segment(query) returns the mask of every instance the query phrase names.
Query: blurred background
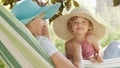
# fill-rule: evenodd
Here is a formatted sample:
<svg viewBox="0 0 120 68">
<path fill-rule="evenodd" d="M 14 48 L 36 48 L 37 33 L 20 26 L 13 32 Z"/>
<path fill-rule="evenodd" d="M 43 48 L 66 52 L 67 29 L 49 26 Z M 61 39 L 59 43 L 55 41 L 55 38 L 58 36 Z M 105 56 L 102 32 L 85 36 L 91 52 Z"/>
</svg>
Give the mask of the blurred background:
<svg viewBox="0 0 120 68">
<path fill-rule="evenodd" d="M 53 4 L 59 2 L 62 4 L 57 14 L 55 14 L 52 18 L 48 20 L 49 23 L 48 24 L 50 36 L 51 41 L 53 42 L 60 51 L 62 53 L 64 53 L 64 46 L 65 40 L 63 40 L 56 36 L 56 35 L 53 30 L 52 23 L 53 20 L 59 16 L 61 16 L 61 15 L 69 13 L 73 8 L 78 7 L 84 7 L 88 9 L 89 9 L 89 10 L 92 14 L 101 24 L 105 25 L 107 29 L 106 34 L 100 41 L 101 47 L 103 48 L 109 44 L 111 42 L 116 40 L 120 40 L 120 8 L 119 3 L 120 5 L 120 0 L 32 0 L 35 2 L 41 6 L 41 7 L 46 5 Z M 0 4 L 4 6 L 7 10 L 8 8 L 8 11 L 10 11 L 16 2 L 20 0 L 0 0 Z M 0 68 L 4 68 L 5 67 L 1 60 L 0 61 Z"/>
</svg>

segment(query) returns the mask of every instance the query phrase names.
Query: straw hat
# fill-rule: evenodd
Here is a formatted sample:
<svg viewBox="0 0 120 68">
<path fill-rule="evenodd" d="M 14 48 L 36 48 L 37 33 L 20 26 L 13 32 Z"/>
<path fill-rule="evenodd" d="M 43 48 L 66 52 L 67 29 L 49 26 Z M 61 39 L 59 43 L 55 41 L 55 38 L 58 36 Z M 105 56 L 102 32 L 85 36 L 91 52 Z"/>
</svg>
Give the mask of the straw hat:
<svg viewBox="0 0 120 68">
<path fill-rule="evenodd" d="M 68 40 L 72 38 L 73 36 L 73 32 L 69 31 L 67 27 L 67 25 L 68 19 L 69 19 L 74 16 L 81 16 L 86 18 L 91 21 L 91 22 L 93 26 L 93 28 L 90 32 L 94 34 L 94 36 L 95 34 L 98 39 L 99 39 L 103 37 L 106 31 L 106 30 L 105 26 L 99 23 L 93 18 L 88 10 L 82 7 L 83 8 L 79 7 L 74 9 L 70 12 L 70 13 L 59 17 L 54 20 L 53 24 L 53 28 L 55 32 L 58 36 L 59 37 L 65 40 Z"/>
<path fill-rule="evenodd" d="M 14 6 L 11 12 L 13 15 L 25 25 L 28 23 L 37 16 L 44 12 L 45 13 L 45 17 L 44 15 L 43 19 L 47 19 L 51 17 L 56 13 L 59 8 L 61 4 L 59 3 L 47 6 L 41 7 L 37 4 L 31 0 L 20 0 L 22 1 L 18 1 Z"/>
</svg>

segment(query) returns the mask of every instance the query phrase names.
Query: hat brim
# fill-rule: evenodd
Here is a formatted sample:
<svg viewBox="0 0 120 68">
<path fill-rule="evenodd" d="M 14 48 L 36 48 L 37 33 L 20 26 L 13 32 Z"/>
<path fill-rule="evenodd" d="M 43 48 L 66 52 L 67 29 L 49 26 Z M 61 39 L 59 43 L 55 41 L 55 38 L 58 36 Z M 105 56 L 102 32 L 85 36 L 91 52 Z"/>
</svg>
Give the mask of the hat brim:
<svg viewBox="0 0 120 68">
<path fill-rule="evenodd" d="M 61 4 L 60 3 L 56 3 L 58 4 L 54 4 L 49 6 L 40 7 L 37 12 L 36 10 L 35 12 L 37 13 L 33 16 L 25 19 L 19 20 L 24 23 L 22 24 L 26 24 L 25 25 L 37 16 L 41 14 L 41 13 L 45 13 L 45 17 L 44 15 L 43 19 L 47 19 L 52 17 L 58 10 Z"/>
<path fill-rule="evenodd" d="M 81 16 L 86 18 L 91 21 L 92 25 L 93 23 L 93 28 L 90 32 L 94 34 L 94 36 L 95 34 L 98 39 L 99 39 L 103 37 L 106 31 L 106 30 L 105 26 L 99 23 L 91 16 L 85 13 L 80 13 L 78 14 L 68 14 L 61 16 L 54 20 L 53 24 L 53 28 L 55 32 L 58 36 L 59 37 L 65 40 L 68 40 L 72 38 L 73 36 L 73 32 L 69 31 L 67 27 L 67 25 L 68 19 L 69 19 L 74 16 Z"/>
</svg>

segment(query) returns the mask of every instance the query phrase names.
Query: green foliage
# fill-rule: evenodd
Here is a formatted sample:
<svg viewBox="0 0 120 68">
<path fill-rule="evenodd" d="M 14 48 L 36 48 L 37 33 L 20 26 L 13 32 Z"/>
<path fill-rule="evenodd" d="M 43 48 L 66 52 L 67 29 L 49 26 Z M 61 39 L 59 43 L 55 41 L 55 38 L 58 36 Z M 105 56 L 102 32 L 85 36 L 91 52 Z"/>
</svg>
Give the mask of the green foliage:
<svg viewBox="0 0 120 68">
<path fill-rule="evenodd" d="M 21 1 L 19 0 L 1 0 L 1 3 L 5 6 L 10 5 L 10 9 L 13 7 L 14 3 L 18 2 L 16 1 Z"/>
<path fill-rule="evenodd" d="M 65 5 L 68 12 L 71 8 L 71 4 L 72 6 L 71 0 L 67 0 L 69 1 L 65 2 Z"/>
<path fill-rule="evenodd" d="M 75 7 L 79 7 L 79 5 L 77 1 L 73 0 L 73 3 Z"/>
<path fill-rule="evenodd" d="M 115 30 L 114 32 L 107 33 L 107 34 L 101 41 L 101 46 L 104 47 L 110 44 L 110 42 L 117 40 L 120 40 L 119 37 L 120 39 L 120 33 L 117 33 L 119 32 Z"/>
<path fill-rule="evenodd" d="M 75 0 L 51 0 L 50 2 L 53 4 L 57 3 L 61 3 L 61 5 L 57 14 L 56 14 L 51 18 L 48 20 L 51 22 L 56 18 L 62 15 L 63 14 L 63 10 L 66 9 L 68 11 L 73 7 L 71 6 L 78 7 L 79 7 L 79 3 Z"/>
<path fill-rule="evenodd" d="M 54 44 L 58 46 L 57 47 L 62 53 L 66 52 L 64 50 L 64 44 L 65 46 L 64 42 L 66 42 L 60 39 L 57 39 L 56 37 L 55 43 L 57 44 Z"/>
<path fill-rule="evenodd" d="M 120 5 L 120 0 L 113 0 L 113 5 L 116 6 Z"/>
</svg>

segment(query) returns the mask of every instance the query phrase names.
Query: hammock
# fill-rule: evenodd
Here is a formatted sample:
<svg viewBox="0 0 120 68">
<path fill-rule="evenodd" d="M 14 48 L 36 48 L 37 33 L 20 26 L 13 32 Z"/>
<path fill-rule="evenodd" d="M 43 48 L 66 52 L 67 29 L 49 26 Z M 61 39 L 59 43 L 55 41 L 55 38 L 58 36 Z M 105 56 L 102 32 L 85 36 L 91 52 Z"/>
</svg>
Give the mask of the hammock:
<svg viewBox="0 0 120 68">
<path fill-rule="evenodd" d="M 43 49 L 32 35 L 23 24 L 19 23 L 21 22 L 19 21 L 10 13 L 2 6 L 0 4 L 0 60 L 2 60 L 6 67 L 9 68 L 54 68 L 54 65 L 48 56 L 48 55 L 44 49 Z M 84 63 L 86 68 L 106 68 L 104 67 L 113 68 L 119 68 L 120 66 L 120 58 L 114 58 L 112 59 L 104 60 L 104 62 L 99 64 L 94 64 L 90 62 L 85 60 Z"/>
</svg>

